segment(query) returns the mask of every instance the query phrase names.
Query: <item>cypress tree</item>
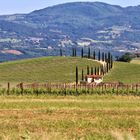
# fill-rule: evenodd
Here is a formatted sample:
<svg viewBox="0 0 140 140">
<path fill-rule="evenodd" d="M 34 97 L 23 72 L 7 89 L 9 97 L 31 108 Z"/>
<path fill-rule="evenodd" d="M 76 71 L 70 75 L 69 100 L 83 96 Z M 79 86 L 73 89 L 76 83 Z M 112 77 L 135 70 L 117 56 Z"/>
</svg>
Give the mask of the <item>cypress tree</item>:
<svg viewBox="0 0 140 140">
<path fill-rule="evenodd" d="M 91 75 L 93 75 L 93 67 L 91 67 Z"/>
<path fill-rule="evenodd" d="M 95 66 L 95 75 L 97 75 L 97 70 Z"/>
<path fill-rule="evenodd" d="M 107 64 L 107 54 L 105 52 L 105 61 Z"/>
<path fill-rule="evenodd" d="M 100 68 L 98 66 L 97 71 L 97 75 L 101 74 L 100 73 Z"/>
<path fill-rule="evenodd" d="M 111 68 L 113 68 L 113 56 L 111 54 Z"/>
<path fill-rule="evenodd" d="M 109 70 L 109 63 L 107 61 L 107 66 L 106 71 L 108 74 Z"/>
<path fill-rule="evenodd" d="M 83 59 L 84 55 L 84 52 L 82 47 L 81 52 L 81 56 Z"/>
<path fill-rule="evenodd" d="M 82 68 L 82 79 L 81 79 L 83 82 L 84 78 L 84 72 Z"/>
<path fill-rule="evenodd" d="M 78 83 L 78 67 L 76 65 L 76 86 Z"/>
<path fill-rule="evenodd" d="M 95 61 L 96 57 L 96 52 L 94 50 L 93 54 L 93 58 Z"/>
<path fill-rule="evenodd" d="M 60 47 L 60 56 L 64 55 L 62 53 L 62 49 Z"/>
<path fill-rule="evenodd" d="M 72 57 L 74 57 L 74 48 L 72 48 Z"/>
<path fill-rule="evenodd" d="M 100 68 L 101 74 L 102 75 L 104 75 L 104 68 L 103 64 Z"/>
<path fill-rule="evenodd" d="M 75 47 L 75 51 L 74 55 L 76 58 L 77 54 L 77 51 Z"/>
<path fill-rule="evenodd" d="M 90 73 L 89 70 L 89 66 L 87 66 L 87 75 L 91 74 Z"/>
<path fill-rule="evenodd" d="M 102 61 L 106 60 L 105 59 L 105 56 L 103 51 L 102 53 Z"/>
<path fill-rule="evenodd" d="M 98 61 L 100 61 L 101 60 L 100 51 L 99 49 L 98 56 Z"/>
<path fill-rule="evenodd" d="M 88 58 L 90 58 L 90 48 L 88 48 Z"/>
<path fill-rule="evenodd" d="M 111 60 L 111 55 L 109 51 L 108 53 L 108 61 L 110 64 Z"/>
</svg>

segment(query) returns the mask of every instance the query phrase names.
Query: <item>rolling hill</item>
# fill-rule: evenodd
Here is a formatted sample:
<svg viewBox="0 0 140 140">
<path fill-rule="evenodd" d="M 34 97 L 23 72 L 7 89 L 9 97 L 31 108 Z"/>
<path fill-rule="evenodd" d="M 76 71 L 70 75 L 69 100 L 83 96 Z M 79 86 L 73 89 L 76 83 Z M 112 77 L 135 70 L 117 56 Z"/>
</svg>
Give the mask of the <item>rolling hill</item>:
<svg viewBox="0 0 140 140">
<path fill-rule="evenodd" d="M 104 79 L 105 82 L 115 82 L 130 83 L 140 83 L 140 66 L 137 61 L 137 64 L 129 63 L 120 62 L 116 62 L 114 63 L 114 67 L 111 71 L 111 72 L 106 75 Z"/>
<path fill-rule="evenodd" d="M 78 58 L 66 57 L 43 57 L 45 58 L 40 58 L 24 60 L 9 62 L 0 64 L 0 84 L 3 83 L 9 82 L 13 83 L 26 82 L 32 82 L 30 83 L 39 82 L 39 83 L 46 82 L 59 82 L 57 83 L 66 82 L 75 82 L 75 74 L 76 64 L 79 68 L 79 81 L 81 78 L 82 67 L 85 71 L 86 74 L 87 65 L 92 66 L 99 66 L 100 64 L 96 62 L 94 62 L 90 60 Z"/>
<path fill-rule="evenodd" d="M 58 49 L 62 48 L 68 51 L 73 47 L 81 48 L 82 47 L 90 47 L 94 49 L 101 49 L 106 51 L 123 52 L 129 51 L 136 52 L 140 50 L 140 23 L 140 15 L 139 17 L 140 10 L 140 6 L 130 7 L 126 7 L 124 8 L 119 6 L 106 4 L 107 3 L 93 2 L 77 2 L 73 3 L 68 3 L 54 6 L 39 10 L 34 11 L 28 14 L 24 14 L 6 15 L 0 16 L 0 57 L 1 61 L 20 59 L 23 58 L 36 57 L 54 55 L 58 55 Z M 19 55 L 3 53 L 3 50 L 14 50 L 12 49 L 22 52 L 22 55 Z"/>
<path fill-rule="evenodd" d="M 38 58 L 23 60 L 10 62 L 2 63 L 0 65 L 0 84 L 5 84 L 8 82 L 15 84 L 22 82 L 28 83 L 32 83 L 36 82 L 41 83 L 49 82 L 56 83 L 62 83 L 66 82 L 67 83 L 71 83 L 75 82 L 75 71 L 76 65 L 78 66 L 79 70 L 79 82 L 81 79 L 81 73 L 83 68 L 84 70 L 84 74 L 86 74 L 88 64 L 91 67 L 99 66 L 101 64 L 91 60 L 86 59 L 71 57 L 44 57 L 42 58 Z M 133 83 L 140 83 L 140 65 L 138 64 L 125 63 L 119 62 L 115 62 L 114 65 L 113 69 L 104 77 L 104 82 L 114 82 Z"/>
</svg>

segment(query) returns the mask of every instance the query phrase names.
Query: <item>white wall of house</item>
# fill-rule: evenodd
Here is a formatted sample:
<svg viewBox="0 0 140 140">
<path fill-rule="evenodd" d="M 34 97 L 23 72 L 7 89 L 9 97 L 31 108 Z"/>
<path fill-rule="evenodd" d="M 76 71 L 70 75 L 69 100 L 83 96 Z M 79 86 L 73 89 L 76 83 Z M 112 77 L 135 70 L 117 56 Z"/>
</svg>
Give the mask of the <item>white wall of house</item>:
<svg viewBox="0 0 140 140">
<path fill-rule="evenodd" d="M 87 78 L 87 82 L 90 83 L 94 82 L 93 81 L 93 78 Z"/>
<path fill-rule="evenodd" d="M 104 81 L 103 80 L 102 78 L 96 78 L 95 77 L 94 82 L 98 84 Z"/>
</svg>

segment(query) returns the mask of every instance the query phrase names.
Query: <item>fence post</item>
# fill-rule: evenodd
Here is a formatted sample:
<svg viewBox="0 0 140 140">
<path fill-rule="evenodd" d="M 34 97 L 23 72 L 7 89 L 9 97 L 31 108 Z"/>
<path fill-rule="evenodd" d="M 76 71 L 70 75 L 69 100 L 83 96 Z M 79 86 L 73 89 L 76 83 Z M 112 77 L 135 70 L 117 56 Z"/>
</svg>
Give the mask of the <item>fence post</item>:
<svg viewBox="0 0 140 140">
<path fill-rule="evenodd" d="M 23 95 L 23 89 L 24 91 L 23 84 L 23 83 L 20 83 L 21 94 Z"/>
<path fill-rule="evenodd" d="M 136 83 L 136 95 L 138 91 L 138 85 Z"/>
<path fill-rule="evenodd" d="M 9 96 L 10 90 L 10 83 L 8 81 L 8 83 L 7 87 L 8 85 L 7 89 L 7 93 Z"/>
</svg>

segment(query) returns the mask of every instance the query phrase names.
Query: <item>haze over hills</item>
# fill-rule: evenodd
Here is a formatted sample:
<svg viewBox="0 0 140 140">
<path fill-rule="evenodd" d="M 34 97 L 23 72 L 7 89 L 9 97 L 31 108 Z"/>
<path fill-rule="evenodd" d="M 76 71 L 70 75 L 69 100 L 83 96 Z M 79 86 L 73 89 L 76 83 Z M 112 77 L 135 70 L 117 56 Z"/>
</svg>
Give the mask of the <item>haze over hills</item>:
<svg viewBox="0 0 140 140">
<path fill-rule="evenodd" d="M 1 52 L 0 57 L 1 61 L 23 58 L 32 57 L 36 57 L 50 55 L 59 55 L 59 49 L 62 48 L 66 50 L 67 54 L 71 54 L 71 48 L 74 47 L 80 48 L 83 47 L 87 48 L 90 47 L 94 49 L 99 49 L 107 51 L 122 52 L 140 52 L 140 15 L 139 17 L 140 10 L 140 6 L 129 7 L 123 8 L 119 6 L 113 5 L 97 2 L 92 3 L 90 2 L 77 2 L 75 3 L 68 3 L 54 6 L 32 12 L 28 14 L 22 14 L 8 15 L 0 16 L 0 50 Z"/>
</svg>

